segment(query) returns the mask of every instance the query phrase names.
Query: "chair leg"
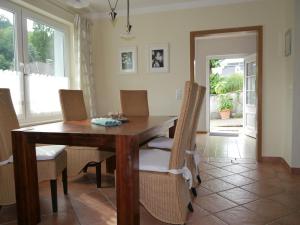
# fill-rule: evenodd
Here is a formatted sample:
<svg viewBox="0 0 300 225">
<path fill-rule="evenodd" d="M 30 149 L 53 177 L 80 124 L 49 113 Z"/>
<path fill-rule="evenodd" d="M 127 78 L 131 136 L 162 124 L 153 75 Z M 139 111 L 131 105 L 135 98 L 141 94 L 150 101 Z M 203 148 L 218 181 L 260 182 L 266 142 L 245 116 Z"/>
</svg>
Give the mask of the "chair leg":
<svg viewBox="0 0 300 225">
<path fill-rule="evenodd" d="M 101 188 L 101 162 L 97 164 L 96 167 L 96 178 L 97 188 Z"/>
<path fill-rule="evenodd" d="M 68 179 L 67 172 L 67 168 L 65 168 L 62 172 L 62 179 L 64 194 L 67 195 L 68 193 Z"/>
<path fill-rule="evenodd" d="M 191 190 L 191 191 L 195 198 L 196 196 L 197 198 L 197 192 L 196 188 L 192 187 Z"/>
<path fill-rule="evenodd" d="M 52 208 L 53 212 L 57 212 L 57 180 L 50 180 L 51 190 L 52 204 Z"/>
<path fill-rule="evenodd" d="M 201 182 L 201 178 L 199 174 L 197 176 L 198 183 L 201 184 L 202 180 Z"/>
<path fill-rule="evenodd" d="M 194 211 L 191 201 L 188 205 L 188 208 L 190 212 L 194 212 Z"/>
</svg>

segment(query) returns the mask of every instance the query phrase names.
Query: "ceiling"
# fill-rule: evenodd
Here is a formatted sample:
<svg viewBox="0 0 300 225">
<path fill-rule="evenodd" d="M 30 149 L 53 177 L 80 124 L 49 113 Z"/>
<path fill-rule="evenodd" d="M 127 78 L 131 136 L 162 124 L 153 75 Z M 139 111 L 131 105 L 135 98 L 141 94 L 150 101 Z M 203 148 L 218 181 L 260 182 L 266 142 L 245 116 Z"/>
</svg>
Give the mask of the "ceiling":
<svg viewBox="0 0 300 225">
<path fill-rule="evenodd" d="M 200 7 L 208 6 L 229 4 L 249 2 L 250 1 L 256 1 L 254 0 L 130 0 L 130 7 L 133 13 L 137 13 L 138 14 L 148 12 L 162 11 L 166 11 L 180 9 Z M 83 0 L 91 2 L 89 8 L 78 10 L 85 13 L 97 14 L 101 16 L 105 15 L 110 10 L 108 0 Z M 124 14 L 126 7 L 126 0 L 118 0 L 117 11 L 119 15 Z M 65 5 L 67 0 L 53 0 L 59 3 Z M 117 0 L 110 0 L 113 6 Z"/>
</svg>

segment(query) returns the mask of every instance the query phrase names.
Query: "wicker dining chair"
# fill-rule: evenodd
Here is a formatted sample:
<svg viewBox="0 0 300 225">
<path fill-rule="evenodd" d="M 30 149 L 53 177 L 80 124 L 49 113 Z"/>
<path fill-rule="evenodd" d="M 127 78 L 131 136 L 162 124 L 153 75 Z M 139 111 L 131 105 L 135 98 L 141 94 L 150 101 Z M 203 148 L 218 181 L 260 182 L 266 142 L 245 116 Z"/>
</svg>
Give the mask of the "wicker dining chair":
<svg viewBox="0 0 300 225">
<path fill-rule="evenodd" d="M 187 129 L 190 129 L 192 117 L 193 105 L 195 103 L 195 99 L 194 95 L 198 86 L 191 82 L 186 82 L 184 97 L 175 133 L 174 142 L 171 152 L 158 149 L 150 149 L 140 150 L 140 160 L 139 164 L 140 174 L 140 202 L 152 216 L 165 223 L 178 224 L 183 224 L 186 222 L 188 211 L 193 211 L 193 209 L 189 192 L 189 183 L 185 179 L 192 179 L 191 175 L 185 164 L 185 149 L 187 148 L 188 140 L 188 134 Z"/>
<path fill-rule="evenodd" d="M 196 133 L 200 115 L 200 112 L 205 93 L 206 88 L 198 85 L 197 90 L 196 99 L 196 103 L 194 104 L 193 113 L 192 118 L 193 116 L 192 124 L 191 122 L 190 132 L 187 151 L 187 165 L 191 172 L 192 172 L 193 178 L 193 184 L 191 189 L 194 196 L 198 196 L 197 195 L 196 187 L 201 183 L 201 179 L 199 170 L 198 169 L 197 170 L 199 157 L 195 151 L 196 149 Z M 166 150 L 170 150 L 172 148 L 174 140 L 173 138 L 170 138 L 163 136 L 156 138 L 147 143 L 148 147 L 153 148 L 157 148 Z"/>
<path fill-rule="evenodd" d="M 148 99 L 147 90 L 120 90 L 120 98 L 121 102 L 122 112 L 125 116 L 149 116 L 149 112 Z"/>
<path fill-rule="evenodd" d="M 97 188 L 101 188 L 101 166 L 102 162 L 110 158 L 115 156 L 115 152 L 103 151 L 96 147 L 76 146 L 67 146 L 66 148 L 68 159 L 68 170 L 69 176 L 75 176 L 82 172 L 86 172 L 89 167 L 96 167 L 96 178 Z M 87 120 L 88 118 L 86 109 L 82 90 L 59 90 L 59 94 L 64 121 L 74 121 Z"/>
<path fill-rule="evenodd" d="M 13 204 L 16 202 L 15 191 L 14 169 L 13 164 L 12 149 L 11 130 L 20 128 L 18 120 L 13 105 L 9 89 L 0 88 L 0 206 Z M 62 175 L 64 194 L 68 194 L 67 173 L 67 155 L 63 145 L 45 145 L 37 147 L 36 148 L 37 168 L 38 174 L 38 182 L 50 180 L 51 187 L 52 205 L 53 212 L 57 212 L 57 178 L 61 173 Z"/>
<path fill-rule="evenodd" d="M 193 120 L 191 130 L 191 134 L 189 137 L 187 153 L 187 166 L 190 170 L 193 176 L 193 183 L 192 188 L 193 186 L 194 195 L 197 196 L 196 188 L 201 182 L 200 172 L 198 167 L 200 162 L 200 156 L 198 152 L 197 151 L 196 139 L 197 135 L 197 129 L 199 121 L 201 108 L 204 98 L 206 90 L 206 88 L 198 85 L 197 92 L 196 102 L 195 106 L 193 110 Z"/>
</svg>

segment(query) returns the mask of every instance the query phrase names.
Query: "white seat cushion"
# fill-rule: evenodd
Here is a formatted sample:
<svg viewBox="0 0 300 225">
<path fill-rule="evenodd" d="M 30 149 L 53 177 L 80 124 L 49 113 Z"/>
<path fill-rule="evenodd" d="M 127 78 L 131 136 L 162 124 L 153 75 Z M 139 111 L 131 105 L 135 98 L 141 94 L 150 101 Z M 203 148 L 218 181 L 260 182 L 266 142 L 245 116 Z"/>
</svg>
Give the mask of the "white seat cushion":
<svg viewBox="0 0 300 225">
<path fill-rule="evenodd" d="M 50 145 L 48 146 L 44 146 L 36 147 L 36 156 L 37 160 L 41 160 L 39 161 L 46 160 L 52 160 L 56 158 L 61 152 L 63 152 L 66 146 L 62 145 Z"/>
<path fill-rule="evenodd" d="M 157 149 L 149 149 L 147 150 L 140 150 L 139 163 L 139 170 L 144 171 L 163 172 L 168 172 L 169 170 L 169 164 L 171 153 L 170 151 L 165 151 Z"/>
<path fill-rule="evenodd" d="M 167 149 L 171 149 L 173 145 L 173 139 L 171 138 L 163 137 L 159 137 L 157 138 L 156 138 L 147 143 L 148 147 L 152 148 Z"/>
</svg>

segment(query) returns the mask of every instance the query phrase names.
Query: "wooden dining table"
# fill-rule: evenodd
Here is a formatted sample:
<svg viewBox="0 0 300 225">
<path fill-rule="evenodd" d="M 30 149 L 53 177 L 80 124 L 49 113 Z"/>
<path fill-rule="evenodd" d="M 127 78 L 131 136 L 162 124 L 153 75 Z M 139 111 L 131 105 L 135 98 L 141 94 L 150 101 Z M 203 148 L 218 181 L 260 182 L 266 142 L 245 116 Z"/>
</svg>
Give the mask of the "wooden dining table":
<svg viewBox="0 0 300 225">
<path fill-rule="evenodd" d="M 37 165 L 35 149 L 36 144 L 49 144 L 98 147 L 106 151 L 109 150 L 116 152 L 116 182 L 117 204 L 117 225 L 140 225 L 139 200 L 139 149 L 141 145 L 165 131 L 169 130 L 169 136 L 174 137 L 177 118 L 170 116 L 150 116 L 148 117 L 128 117 L 129 121 L 117 127 L 105 127 L 92 124 L 90 120 L 81 121 L 61 122 L 47 124 L 18 129 L 12 131 L 12 139 L 14 162 L 15 186 L 18 222 L 21 225 L 27 225 L 38 224 L 41 220 L 40 212 L 39 191 L 37 172 Z"/>
</svg>

